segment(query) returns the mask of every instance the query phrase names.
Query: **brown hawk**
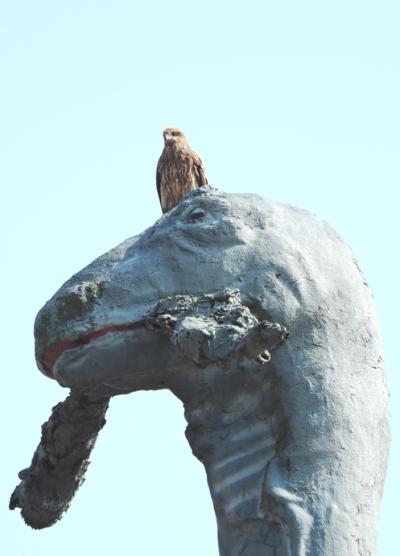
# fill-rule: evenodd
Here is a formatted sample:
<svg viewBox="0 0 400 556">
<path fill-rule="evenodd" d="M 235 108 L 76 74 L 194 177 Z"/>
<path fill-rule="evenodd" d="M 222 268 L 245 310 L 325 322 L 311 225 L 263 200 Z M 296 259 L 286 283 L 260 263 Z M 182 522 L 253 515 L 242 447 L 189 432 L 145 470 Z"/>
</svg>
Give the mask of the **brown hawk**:
<svg viewBox="0 0 400 556">
<path fill-rule="evenodd" d="M 204 166 L 202 159 L 191 149 L 184 134 L 179 129 L 173 128 L 168 128 L 163 131 L 164 143 L 164 149 L 158 162 L 156 176 L 156 184 L 161 206 L 163 213 L 167 212 L 176 206 L 182 197 L 198 187 L 208 184 Z"/>
</svg>

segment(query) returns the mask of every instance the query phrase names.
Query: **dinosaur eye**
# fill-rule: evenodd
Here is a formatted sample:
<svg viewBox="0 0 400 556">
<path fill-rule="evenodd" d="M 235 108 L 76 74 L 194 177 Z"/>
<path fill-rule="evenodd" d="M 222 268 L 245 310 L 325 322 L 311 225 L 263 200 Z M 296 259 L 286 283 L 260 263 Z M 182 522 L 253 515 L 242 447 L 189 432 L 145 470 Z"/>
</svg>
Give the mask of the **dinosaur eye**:
<svg viewBox="0 0 400 556">
<path fill-rule="evenodd" d="M 201 219 L 205 217 L 206 214 L 204 210 L 199 208 L 197 208 L 192 211 L 189 216 L 189 220 L 192 222 L 196 222 L 201 220 Z"/>
</svg>

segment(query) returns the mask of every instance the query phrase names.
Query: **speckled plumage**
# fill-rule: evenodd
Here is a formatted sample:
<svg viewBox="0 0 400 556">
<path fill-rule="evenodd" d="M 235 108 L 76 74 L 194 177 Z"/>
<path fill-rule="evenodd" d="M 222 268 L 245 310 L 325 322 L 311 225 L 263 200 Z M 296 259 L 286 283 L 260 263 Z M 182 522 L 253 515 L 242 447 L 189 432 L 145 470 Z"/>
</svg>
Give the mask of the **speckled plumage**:
<svg viewBox="0 0 400 556">
<path fill-rule="evenodd" d="M 202 159 L 191 149 L 184 134 L 179 130 L 175 128 L 168 128 L 163 131 L 164 141 L 164 149 L 158 162 L 156 176 L 157 191 L 159 196 L 161 206 L 163 213 L 167 212 L 176 206 L 182 197 L 191 191 L 200 186 L 208 184 L 204 166 Z"/>
</svg>

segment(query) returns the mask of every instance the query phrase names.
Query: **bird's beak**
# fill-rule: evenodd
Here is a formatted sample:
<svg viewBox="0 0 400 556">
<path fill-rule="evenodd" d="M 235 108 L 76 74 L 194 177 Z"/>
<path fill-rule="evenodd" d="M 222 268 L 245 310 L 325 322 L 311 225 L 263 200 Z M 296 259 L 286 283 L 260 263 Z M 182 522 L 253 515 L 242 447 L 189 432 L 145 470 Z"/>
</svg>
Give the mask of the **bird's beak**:
<svg viewBox="0 0 400 556">
<path fill-rule="evenodd" d="M 166 142 L 172 139 L 172 135 L 168 134 L 167 133 L 164 137 L 164 138 Z"/>
</svg>

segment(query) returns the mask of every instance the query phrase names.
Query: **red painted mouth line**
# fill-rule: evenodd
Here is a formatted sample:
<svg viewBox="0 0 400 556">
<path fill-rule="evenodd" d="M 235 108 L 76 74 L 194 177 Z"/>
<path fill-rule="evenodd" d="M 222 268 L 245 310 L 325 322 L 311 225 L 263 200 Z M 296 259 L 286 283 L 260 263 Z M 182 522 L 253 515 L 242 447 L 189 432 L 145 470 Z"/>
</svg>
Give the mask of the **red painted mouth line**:
<svg viewBox="0 0 400 556">
<path fill-rule="evenodd" d="M 55 378 L 53 368 L 56 361 L 63 352 L 67 350 L 86 345 L 97 338 L 105 335 L 111 332 L 125 332 L 137 329 L 145 326 L 145 320 L 143 319 L 129 324 L 111 325 L 79 337 L 74 340 L 64 340 L 57 343 L 46 351 L 44 357 L 40 359 L 42 369 L 48 377 Z"/>
</svg>

